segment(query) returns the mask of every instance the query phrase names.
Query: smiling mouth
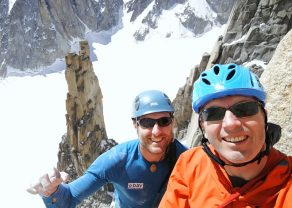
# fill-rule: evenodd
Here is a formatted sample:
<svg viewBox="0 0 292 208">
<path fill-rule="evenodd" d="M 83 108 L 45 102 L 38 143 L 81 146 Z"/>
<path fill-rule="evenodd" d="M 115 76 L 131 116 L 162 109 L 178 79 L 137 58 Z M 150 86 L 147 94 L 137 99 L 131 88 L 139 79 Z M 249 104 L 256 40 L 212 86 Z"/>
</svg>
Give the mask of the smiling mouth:
<svg viewBox="0 0 292 208">
<path fill-rule="evenodd" d="M 151 139 L 152 142 L 157 143 L 161 142 L 163 139 L 162 137 L 160 140 L 155 140 Z"/>
<path fill-rule="evenodd" d="M 241 136 L 239 137 L 225 138 L 224 137 L 224 141 L 229 142 L 235 143 L 240 142 L 241 142 L 247 139 L 247 137 L 245 136 Z"/>
</svg>

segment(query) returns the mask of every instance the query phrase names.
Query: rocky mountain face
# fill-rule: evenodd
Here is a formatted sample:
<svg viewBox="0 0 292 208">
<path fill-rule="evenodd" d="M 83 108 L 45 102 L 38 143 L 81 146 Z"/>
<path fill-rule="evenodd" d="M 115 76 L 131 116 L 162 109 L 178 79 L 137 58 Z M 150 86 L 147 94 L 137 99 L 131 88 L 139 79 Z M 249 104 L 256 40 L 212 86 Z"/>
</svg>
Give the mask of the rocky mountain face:
<svg viewBox="0 0 292 208">
<path fill-rule="evenodd" d="M 262 84 L 264 85 L 268 92 L 266 109 L 267 109 L 270 121 L 279 124 L 282 128 L 282 136 L 280 142 L 276 146 L 277 148 L 290 155 L 292 154 L 292 145 L 291 141 L 292 135 L 292 126 L 291 122 L 292 116 L 292 64 L 292 29 L 283 38 L 278 45 L 275 52 L 266 69 L 262 74 L 260 79 Z"/>
<path fill-rule="evenodd" d="M 70 53 L 70 41 L 76 38 L 83 39 L 87 30 L 95 31 L 116 30 L 121 26 L 121 19 L 124 12 L 132 12 L 131 22 L 140 21 L 144 24 L 132 35 L 138 40 L 144 40 L 151 31 L 158 27 L 159 18 L 163 11 L 171 9 L 178 5 L 183 8 L 176 15 L 182 25 L 194 33 L 194 36 L 202 34 L 215 24 L 224 24 L 228 19 L 228 24 L 225 34 L 219 38 L 212 52 L 204 54 L 200 62 L 190 72 L 185 85 L 180 88 L 173 102 L 175 109 L 175 118 L 177 122 L 175 133 L 177 138 L 187 140 L 188 146 L 197 146 L 200 141 L 200 133 L 197 126 L 197 115 L 193 113 L 191 107 L 192 87 L 200 72 L 216 63 L 231 63 L 246 64 L 256 59 L 267 63 L 266 69 L 256 64 L 250 65 L 259 76 L 268 93 L 267 106 L 269 121 L 282 125 L 282 138 L 276 146 L 288 154 L 292 152 L 291 136 L 292 128 L 291 122 L 292 116 L 292 86 L 291 82 L 292 62 L 292 33 L 291 28 L 292 4 L 291 0 L 249 0 L 223 1 L 206 0 L 208 6 L 216 15 L 206 18 L 195 15 L 198 13 L 191 3 L 196 1 L 178 0 L 132 0 L 125 3 L 121 0 L 64 0 L 60 1 L 44 0 L 35 1 L 17 0 L 9 12 L 9 0 L 1 0 L 0 5 L 0 72 L 4 77 L 7 73 L 7 67 L 11 67 L 25 71 L 52 64 L 58 58 L 66 57 L 66 80 L 68 84 L 68 91 L 66 103 L 66 110 L 67 132 L 60 143 L 58 155 L 58 169 L 68 172 L 73 180 L 82 174 L 95 158 L 113 146 L 117 144 L 114 140 L 107 138 L 103 116 L 102 95 L 98 80 L 93 71 L 89 53 L 89 46 L 87 42 L 80 42 L 80 54 Z M 108 207 L 111 201 L 113 188 L 108 184 L 77 207 Z"/>
<path fill-rule="evenodd" d="M 291 121 L 292 117 L 292 87 L 291 83 L 292 61 L 291 51 L 292 39 L 291 20 L 292 8 L 291 1 L 286 0 L 278 1 L 250 0 L 236 1 L 228 21 L 228 25 L 225 34 L 218 38 L 217 42 L 212 51 L 203 55 L 201 61 L 190 72 L 185 85 L 179 89 L 176 97 L 173 102 L 175 109 L 175 118 L 177 122 L 175 133 L 177 138 L 186 140 L 190 147 L 200 144 L 201 134 L 198 129 L 197 122 L 198 117 L 192 110 L 191 106 L 192 88 L 194 82 L 198 77 L 201 71 L 217 63 L 229 63 L 248 64 L 256 59 L 265 63 L 266 67 L 255 64 L 249 64 L 253 71 L 258 74 L 268 94 L 266 107 L 268 112 L 269 120 L 282 126 L 282 138 L 275 146 L 290 155 L 292 151 L 292 145 L 290 141 L 292 129 Z M 67 134 L 63 136 L 60 144 L 58 168 L 70 173 L 72 179 L 78 177 L 98 155 L 117 144 L 114 140 L 107 139 L 103 118 L 102 96 L 98 81 L 93 72 L 88 53 L 88 46 L 86 42 L 81 42 L 81 54 L 68 54 L 66 60 L 67 67 L 66 72 L 66 78 L 68 85 L 68 94 L 66 103 L 67 109 Z M 129 1 L 126 5 L 129 11 L 133 11 L 131 21 L 135 21 L 145 8 L 152 4 L 156 12 L 173 6 L 174 1 L 137 1 Z M 112 199 L 110 193 L 114 190 L 109 184 L 85 201 L 77 207 L 108 207 Z M 156 26 L 155 19 L 152 13 L 153 9 L 147 14 L 148 18 L 143 20 L 150 30 Z M 138 29 L 135 38 L 146 37 L 147 33 L 140 33 Z M 224 21 L 224 17 L 218 17 L 217 22 Z M 220 8 L 211 9 L 224 13 Z M 186 1 L 178 1 L 175 3 L 183 3 Z M 196 21 L 193 18 L 190 22 Z M 212 5 L 216 5 L 215 0 Z"/>
<path fill-rule="evenodd" d="M 233 63 L 249 65 L 255 73 L 259 75 L 262 82 L 268 93 L 267 104 L 268 115 L 269 121 L 279 124 L 282 128 L 282 136 L 280 141 L 276 146 L 289 155 L 292 151 L 292 143 L 288 141 L 291 137 L 291 108 L 292 104 L 291 89 L 291 38 L 292 8 L 292 2 L 288 0 L 274 1 L 256 0 L 247 0 L 241 1 L 237 0 L 229 18 L 226 32 L 222 37 L 218 37 L 217 43 L 214 47 L 212 52 L 204 55 L 201 61 L 196 67 L 192 69 L 185 85 L 180 88 L 174 101 L 176 108 L 175 116 L 178 122 L 178 126 L 176 130 L 176 136 L 187 141 L 188 146 L 195 146 L 200 143 L 201 133 L 198 128 L 198 115 L 193 113 L 190 105 L 192 96 L 191 92 L 193 82 L 198 78 L 199 72 L 217 63 Z M 261 61 L 266 64 L 265 70 L 261 65 L 251 64 L 256 60 Z"/>
<path fill-rule="evenodd" d="M 222 40 L 222 51 L 216 60 L 212 60 L 219 63 L 228 62 L 234 62 L 243 63 L 256 59 L 266 62 L 270 61 L 279 42 L 285 36 L 292 26 L 291 16 L 292 10 L 292 2 L 288 0 L 282 0 L 268 1 L 262 0 L 252 1 L 237 1 L 232 14 L 229 20 L 227 31 Z"/>
<path fill-rule="evenodd" d="M 132 13 L 130 22 L 138 22 L 140 26 L 133 35 L 136 40 L 144 40 L 151 30 L 155 30 L 158 26 L 160 18 L 163 12 L 180 6 L 182 8 L 175 15 L 179 22 L 187 30 L 191 31 L 195 36 L 200 35 L 212 28 L 212 26 L 226 23 L 233 4 L 234 0 L 227 0 L 219 3 L 211 0 L 202 1 L 209 10 L 211 15 L 207 16 L 199 15 L 195 7 L 194 0 L 129 0 L 125 4 L 123 0 L 56 0 L 40 0 L 36 1 L 24 0 L 16 0 L 12 8 L 10 10 L 9 0 L 2 0 L 0 3 L 0 77 L 9 76 L 10 71 L 15 71 L 35 73 L 42 73 L 46 67 L 52 65 L 55 61 L 63 58 L 71 49 L 72 42 L 85 39 L 87 33 L 94 32 L 107 31 L 113 35 L 119 28 L 123 27 L 122 19 L 125 13 Z M 171 37 L 171 31 L 166 35 Z"/>
<path fill-rule="evenodd" d="M 67 133 L 62 138 L 62 140 L 59 145 L 58 158 L 58 162 L 57 166 L 59 170 L 67 172 L 72 180 L 82 175 L 92 162 L 101 154 L 118 143 L 113 140 L 107 138 L 103 114 L 102 92 L 97 78 L 94 72 L 89 55 L 89 46 L 87 41 L 80 41 L 80 54 L 68 53 L 66 57 L 66 66 L 65 75 L 68 87 L 68 90 L 66 102 L 66 113 Z M 79 207 L 101 207 L 106 206 L 112 202 L 112 196 L 108 194 L 113 191 L 113 187 L 110 185 L 106 185 L 102 189 L 79 205 Z"/>
<path fill-rule="evenodd" d="M 179 23 L 192 32 L 196 36 L 201 35 L 207 31 L 215 25 L 225 24 L 229 16 L 234 0 L 230 0 L 219 2 L 217 1 L 207 0 L 205 5 L 210 10 L 210 14 L 203 15 L 199 15 L 198 8 L 196 8 L 196 4 L 191 2 L 195 2 L 197 1 L 177 0 L 137 0 L 133 0 L 125 4 L 128 12 L 132 12 L 132 15 L 130 21 L 135 21 L 140 14 L 149 6 L 151 8 L 146 15 L 142 20 L 143 25 L 134 33 L 134 37 L 138 40 L 144 40 L 146 36 L 150 31 L 151 29 L 155 29 L 158 27 L 159 19 L 164 10 L 168 10 L 172 8 L 177 4 L 181 4 L 182 8 L 178 11 L 175 14 L 179 21 Z M 165 35 L 167 37 L 171 36 L 171 32 Z M 214 15 L 213 17 L 211 11 L 213 11 Z"/>
<path fill-rule="evenodd" d="M 81 39 L 85 37 L 86 30 L 97 31 L 109 30 L 119 23 L 123 5 L 123 0 L 102 0 L 98 1 L 92 0 L 64 0 L 60 1 L 48 0 L 40 0 L 36 1 L 24 0 L 16 0 L 10 11 L 8 11 L 8 4 L 9 0 L 2 0 L 0 18 L 4 20 L 0 22 L 0 27 L 1 53 L 0 60 L 1 66 L 0 71 L 3 77 L 7 72 L 7 66 L 25 71 L 30 69 L 38 71 L 42 67 L 48 66 L 55 62 L 56 59 L 63 58 L 66 53 L 70 51 L 70 43 L 73 39 L 77 38 Z"/>
<path fill-rule="evenodd" d="M 88 53 L 88 46 L 86 42 L 81 42 L 81 51 L 79 56 L 76 54 L 68 54 L 66 60 L 67 65 L 66 74 L 66 78 L 68 85 L 68 94 L 66 103 L 67 109 L 67 134 L 63 136 L 60 146 L 58 157 L 59 157 L 58 168 L 70 173 L 72 179 L 78 177 L 98 155 L 117 144 L 114 140 L 107 139 L 104 125 L 102 107 L 102 96 L 98 81 L 92 69 Z M 250 66 L 260 77 L 261 81 L 268 93 L 266 109 L 267 109 L 269 121 L 278 124 L 282 127 L 282 136 L 279 142 L 275 145 L 275 147 L 290 155 L 292 151 L 292 145 L 290 141 L 292 129 L 291 121 L 292 117 L 292 86 L 291 82 L 292 64 L 292 32 L 291 28 L 287 27 L 290 31 L 286 33 L 276 46 L 265 69 L 255 64 Z M 198 77 L 200 72 L 216 63 L 227 63 L 227 60 L 220 62 L 214 61 L 223 53 L 224 41 L 224 37 L 220 37 L 212 52 L 204 54 L 199 64 L 191 70 L 185 85 L 179 89 L 176 97 L 173 102 L 175 109 L 175 117 L 177 122 L 176 137 L 181 139 L 185 139 L 190 147 L 199 145 L 201 136 L 197 124 L 197 115 L 192 112 L 191 104 L 192 88 L 194 82 Z M 113 186 L 107 185 L 93 195 L 82 202 L 78 207 L 109 207 L 112 199 Z M 234 14 L 243 12 L 241 7 L 234 9 Z M 250 45 L 250 47 L 257 47 L 257 45 Z M 277 7 L 275 4 L 270 6 Z M 267 60 L 258 59 L 266 62 Z M 252 61 L 253 59 L 248 60 L 248 62 Z M 284 6 L 281 8 L 289 8 Z"/>
</svg>

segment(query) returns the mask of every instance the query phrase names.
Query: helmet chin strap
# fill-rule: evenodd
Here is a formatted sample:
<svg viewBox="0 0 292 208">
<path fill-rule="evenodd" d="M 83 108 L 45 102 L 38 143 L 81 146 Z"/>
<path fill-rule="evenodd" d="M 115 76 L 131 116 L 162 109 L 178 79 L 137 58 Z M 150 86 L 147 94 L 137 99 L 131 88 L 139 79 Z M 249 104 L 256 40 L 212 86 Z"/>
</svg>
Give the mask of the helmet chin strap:
<svg viewBox="0 0 292 208">
<path fill-rule="evenodd" d="M 198 121 L 199 127 L 201 131 L 203 137 L 201 141 L 201 143 L 205 152 L 213 161 L 222 166 L 227 166 L 240 167 L 245 166 L 256 161 L 257 161 L 257 164 L 259 164 L 264 156 L 268 155 L 271 147 L 270 140 L 269 136 L 267 132 L 267 116 L 265 111 L 262 106 L 262 108 L 265 116 L 265 121 L 266 137 L 265 141 L 266 143 L 266 147 L 264 151 L 260 151 L 252 160 L 242 163 L 226 163 L 212 152 L 207 144 L 208 143 L 208 139 L 205 136 L 202 128 L 200 124 L 200 117 L 199 115 Z"/>
<path fill-rule="evenodd" d="M 262 158 L 267 155 L 269 154 L 269 150 L 267 147 L 264 151 L 260 151 L 252 160 L 242 163 L 226 163 L 212 152 L 207 144 L 208 140 L 203 136 L 202 142 L 203 149 L 206 153 L 213 161 L 222 166 L 228 166 L 241 167 L 254 162 L 257 161 L 258 161 L 257 163 L 259 164 Z"/>
</svg>

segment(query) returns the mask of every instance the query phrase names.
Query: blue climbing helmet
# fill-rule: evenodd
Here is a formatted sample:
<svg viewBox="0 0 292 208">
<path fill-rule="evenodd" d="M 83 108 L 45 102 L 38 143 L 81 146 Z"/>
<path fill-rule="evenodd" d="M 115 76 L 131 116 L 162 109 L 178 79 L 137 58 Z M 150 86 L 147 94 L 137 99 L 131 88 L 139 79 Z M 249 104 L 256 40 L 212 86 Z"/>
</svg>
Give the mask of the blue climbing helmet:
<svg viewBox="0 0 292 208">
<path fill-rule="evenodd" d="M 207 70 L 203 71 L 198 79 L 194 84 L 193 93 L 193 97 L 192 106 L 194 111 L 198 113 L 201 107 L 211 100 L 218 98 L 227 96 L 232 95 L 236 95 L 251 96 L 257 98 L 263 105 L 265 104 L 266 94 L 256 74 L 253 73 L 247 68 L 233 63 L 231 64 L 222 65 L 218 64 L 214 65 L 213 67 Z"/>
<path fill-rule="evenodd" d="M 149 90 L 147 91 L 142 92 L 135 97 L 132 108 L 132 119 L 135 118 L 139 117 L 143 115 L 152 113 L 161 112 L 170 112 L 171 114 L 175 111 L 168 96 L 164 93 L 160 91 L 156 90 Z"/>
</svg>

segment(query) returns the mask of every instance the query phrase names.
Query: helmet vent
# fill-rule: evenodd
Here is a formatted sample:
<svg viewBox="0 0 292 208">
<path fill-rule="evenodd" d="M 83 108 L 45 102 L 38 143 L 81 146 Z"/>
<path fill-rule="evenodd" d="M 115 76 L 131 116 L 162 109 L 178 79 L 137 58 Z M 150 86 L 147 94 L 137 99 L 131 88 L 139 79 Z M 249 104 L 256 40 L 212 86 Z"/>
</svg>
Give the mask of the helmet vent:
<svg viewBox="0 0 292 208">
<path fill-rule="evenodd" d="M 134 103 L 134 107 L 137 112 L 139 109 L 140 103 L 140 99 L 138 95 L 135 99 Z"/>
<path fill-rule="evenodd" d="M 228 66 L 228 69 L 234 69 L 236 66 L 232 64 Z"/>
<path fill-rule="evenodd" d="M 164 93 L 163 94 L 163 95 L 165 98 L 168 104 L 171 105 L 172 104 L 171 101 L 168 96 Z"/>
<path fill-rule="evenodd" d="M 205 84 L 210 85 L 211 85 L 210 81 L 207 79 L 203 78 L 202 80 Z"/>
<path fill-rule="evenodd" d="M 251 73 L 250 76 L 251 85 L 254 86 L 254 82 L 253 81 Z"/>
<path fill-rule="evenodd" d="M 234 69 L 230 71 L 226 79 L 227 80 L 233 79 L 231 78 L 233 77 L 235 73 L 235 69 Z"/>
<path fill-rule="evenodd" d="M 213 70 L 216 75 L 218 75 L 220 71 L 220 70 L 219 66 L 214 66 Z"/>
</svg>

